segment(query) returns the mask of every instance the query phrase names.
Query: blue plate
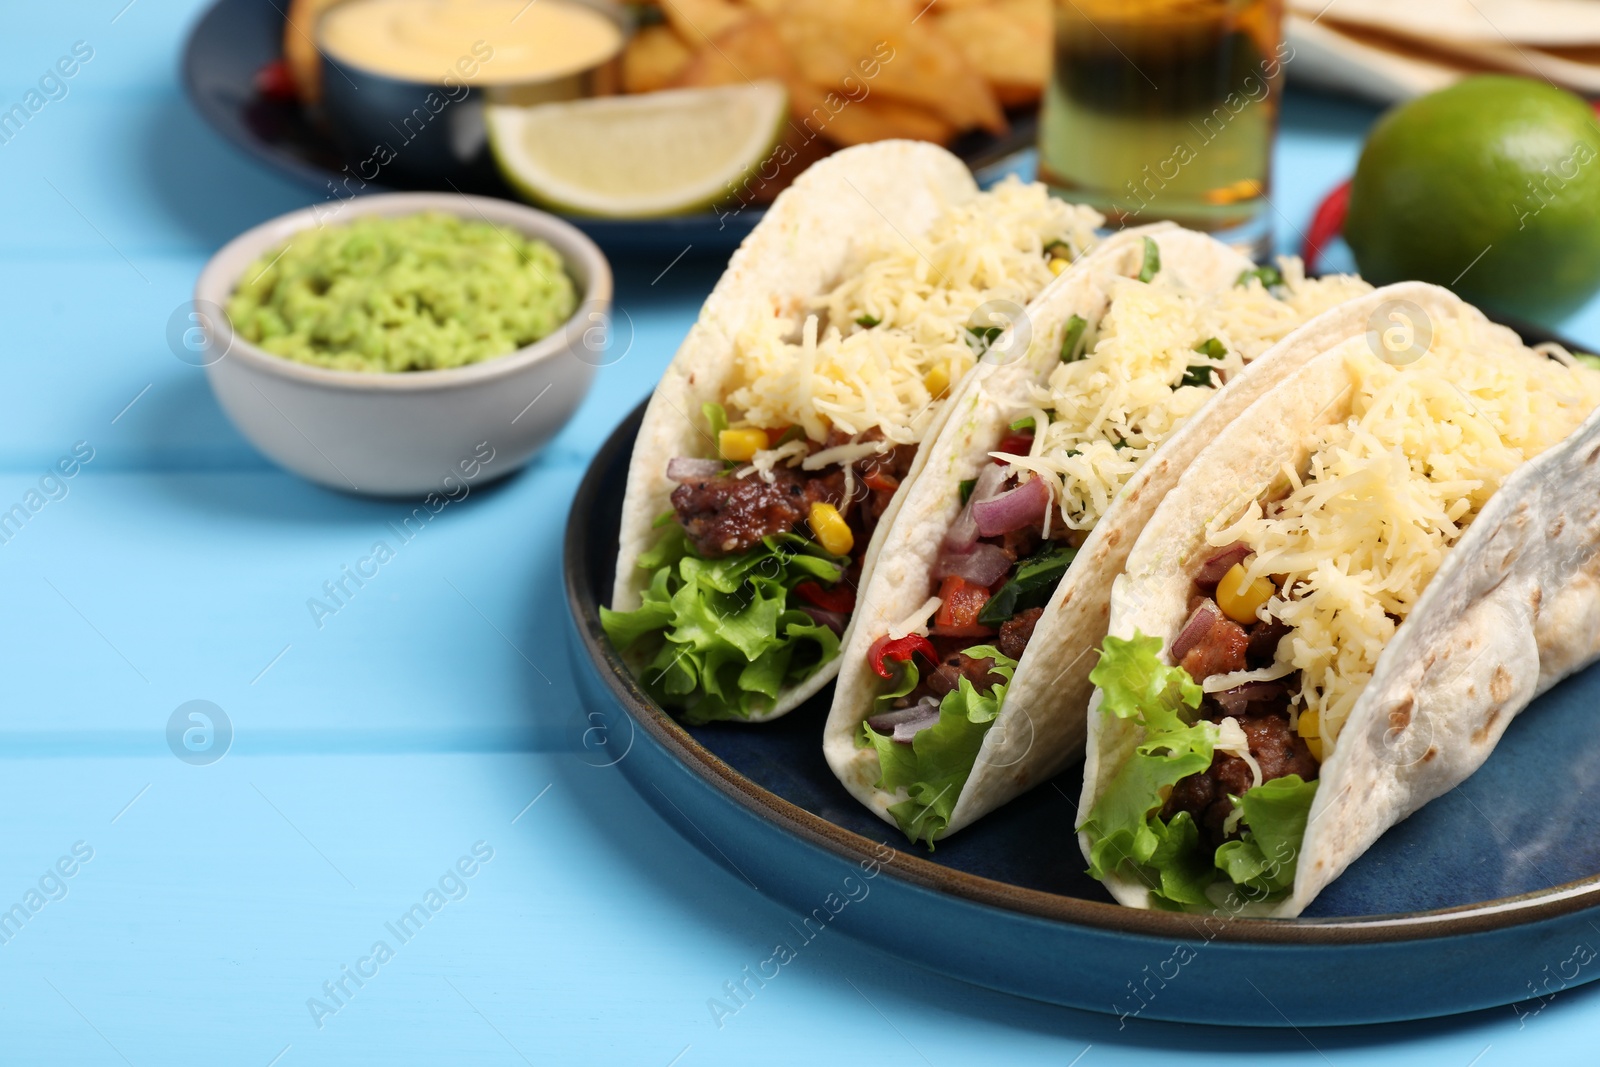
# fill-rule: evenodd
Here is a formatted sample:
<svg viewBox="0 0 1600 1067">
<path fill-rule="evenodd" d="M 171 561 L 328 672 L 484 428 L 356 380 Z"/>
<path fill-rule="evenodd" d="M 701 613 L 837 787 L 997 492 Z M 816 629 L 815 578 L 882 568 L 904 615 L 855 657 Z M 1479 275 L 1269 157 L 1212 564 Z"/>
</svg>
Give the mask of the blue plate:
<svg viewBox="0 0 1600 1067">
<path fill-rule="evenodd" d="M 1480 773 L 1390 832 L 1296 920 L 1215 919 L 1121 908 L 1088 876 L 1073 833 L 1082 767 L 1071 769 L 928 852 L 867 812 L 833 777 L 819 749 L 831 688 L 782 720 L 759 726 L 681 726 L 646 697 L 602 634 L 596 609 L 609 597 L 627 467 L 643 406 L 618 428 L 595 458 L 574 500 L 565 543 L 565 577 L 572 620 L 571 659 L 590 722 L 585 757 L 594 764 L 616 764 L 651 806 L 714 861 L 798 913 L 793 936 L 807 941 L 829 925 L 935 971 L 1025 997 L 1125 1016 L 1235 1025 L 1302 1026 L 1368 1023 L 1442 1015 L 1541 998 L 1600 976 L 1600 815 L 1591 801 L 1600 785 L 1600 736 L 1592 717 L 1600 696 L 1600 668 L 1570 679 L 1519 716 Z"/>
<path fill-rule="evenodd" d="M 281 57 L 286 0 L 217 0 L 194 25 L 181 62 L 186 92 L 201 115 L 213 128 L 254 157 L 327 194 L 344 164 L 327 133 L 307 116 L 297 102 L 266 99 L 256 90 L 255 75 L 264 65 Z M 765 213 L 759 205 L 738 210 L 639 220 L 566 217 L 603 247 L 677 252 L 692 244 L 702 252 L 733 249 Z M 981 175 L 997 175 L 1020 153 L 1031 148 L 1036 137 L 1036 118 L 1030 110 L 1010 112 L 1011 131 L 999 137 L 977 132 L 962 136 L 951 148 Z M 491 166 L 483 166 L 434 184 L 397 181 L 392 184 L 366 183 L 363 193 L 422 188 L 519 199 Z"/>
</svg>

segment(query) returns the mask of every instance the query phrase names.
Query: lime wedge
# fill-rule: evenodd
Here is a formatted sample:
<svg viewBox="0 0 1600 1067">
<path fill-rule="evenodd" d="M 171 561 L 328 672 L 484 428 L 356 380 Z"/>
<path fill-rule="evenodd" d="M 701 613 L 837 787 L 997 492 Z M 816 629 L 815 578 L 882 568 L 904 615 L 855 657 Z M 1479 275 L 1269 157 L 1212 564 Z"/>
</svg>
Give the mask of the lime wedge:
<svg viewBox="0 0 1600 1067">
<path fill-rule="evenodd" d="M 486 115 L 491 147 L 503 176 L 525 197 L 566 213 L 631 218 L 681 213 L 704 207 L 725 196 L 762 162 L 778 141 L 787 112 L 785 89 L 773 81 L 745 85 L 682 89 L 523 107 L 490 105 Z"/>
</svg>

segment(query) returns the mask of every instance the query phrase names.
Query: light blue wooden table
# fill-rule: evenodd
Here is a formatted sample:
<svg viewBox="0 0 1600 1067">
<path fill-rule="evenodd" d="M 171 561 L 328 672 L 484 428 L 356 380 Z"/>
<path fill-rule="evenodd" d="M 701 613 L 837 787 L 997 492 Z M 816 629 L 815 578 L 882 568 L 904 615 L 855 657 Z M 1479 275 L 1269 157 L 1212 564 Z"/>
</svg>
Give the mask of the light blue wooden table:
<svg viewBox="0 0 1600 1067">
<path fill-rule="evenodd" d="M 0 39 L 0 111 L 81 41 L 94 55 L 0 150 L 0 352 L 0 510 L 28 500 L 48 468 L 76 448 L 93 456 L 70 480 L 44 482 L 41 508 L 0 544 L 0 813 L 0 909 L 20 902 L 26 917 L 0 915 L 0 1063 L 297 1065 L 318 1063 L 967 1064 L 1427 1063 L 1456 1066 L 1578 1061 L 1600 1023 L 1600 991 L 1568 990 L 1528 1019 L 1503 1009 L 1450 1020 L 1360 1030 L 1263 1033 L 1139 1023 L 1020 1001 L 919 971 L 846 939 L 821 938 L 720 1027 L 707 1006 L 745 966 L 766 958 L 793 917 L 711 863 L 657 819 L 617 774 L 580 759 L 583 723 L 565 663 L 558 543 L 569 499 L 592 450 L 657 379 L 719 268 L 685 259 L 657 281 L 671 254 L 618 263 L 618 301 L 637 327 L 630 355 L 604 370 L 578 418 L 525 474 L 448 509 L 320 628 L 305 603 L 409 508 L 329 494 L 270 467 L 226 424 L 199 371 L 173 358 L 164 335 L 205 257 L 241 229 L 311 201 L 311 192 L 264 172 L 209 133 L 179 94 L 178 48 L 199 0 L 10 4 Z M 1318 196 L 1350 171 L 1370 110 L 1305 97 L 1287 108 L 1275 197 L 1282 243 L 1294 247 Z M 221 762 L 197 767 L 173 757 L 164 732 L 175 708 L 197 698 L 224 708 L 236 736 Z M 1600 342 L 1600 304 L 1563 325 L 1589 344 Z"/>
</svg>

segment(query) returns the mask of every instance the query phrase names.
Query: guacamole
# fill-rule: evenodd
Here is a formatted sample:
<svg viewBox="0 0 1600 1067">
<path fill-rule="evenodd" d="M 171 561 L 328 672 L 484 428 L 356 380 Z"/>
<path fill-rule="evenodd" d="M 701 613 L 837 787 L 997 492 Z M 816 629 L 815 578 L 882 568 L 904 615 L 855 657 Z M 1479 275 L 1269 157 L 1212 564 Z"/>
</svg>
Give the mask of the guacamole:
<svg viewBox="0 0 1600 1067">
<path fill-rule="evenodd" d="M 442 213 L 423 213 L 399 217 L 363 216 L 349 223 L 304 230 L 247 268 L 226 309 L 237 335 L 265 350 L 291 360 L 338 370 L 381 373 L 442 369 L 467 365 L 507 354 L 549 335 L 573 315 L 578 296 L 557 252 L 550 245 L 507 228 Z"/>
</svg>

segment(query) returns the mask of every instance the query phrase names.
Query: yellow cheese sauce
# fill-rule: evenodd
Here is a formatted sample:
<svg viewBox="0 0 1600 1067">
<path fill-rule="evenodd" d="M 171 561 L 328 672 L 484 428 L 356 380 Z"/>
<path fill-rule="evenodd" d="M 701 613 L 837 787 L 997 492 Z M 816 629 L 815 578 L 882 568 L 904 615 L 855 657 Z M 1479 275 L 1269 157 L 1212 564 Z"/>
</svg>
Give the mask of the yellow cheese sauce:
<svg viewBox="0 0 1600 1067">
<path fill-rule="evenodd" d="M 593 9 L 560 0 L 351 0 L 333 7 L 320 22 L 317 36 L 321 47 L 333 60 L 379 74 L 412 81 L 441 82 L 447 76 L 478 84 L 505 84 L 559 77 L 584 71 L 618 53 L 624 40 L 616 23 Z"/>
</svg>

